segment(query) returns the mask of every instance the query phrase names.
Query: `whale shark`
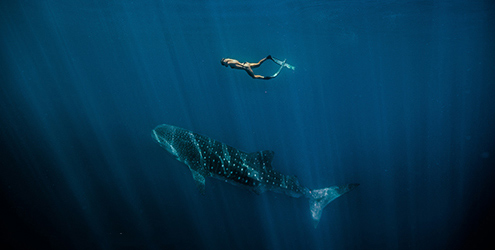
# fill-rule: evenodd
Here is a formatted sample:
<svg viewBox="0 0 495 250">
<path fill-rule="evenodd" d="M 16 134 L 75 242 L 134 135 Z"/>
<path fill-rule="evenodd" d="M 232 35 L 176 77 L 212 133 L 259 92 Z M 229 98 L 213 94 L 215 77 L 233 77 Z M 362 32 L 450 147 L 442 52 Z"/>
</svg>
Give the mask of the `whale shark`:
<svg viewBox="0 0 495 250">
<path fill-rule="evenodd" d="M 159 144 L 179 161 L 187 165 L 192 174 L 197 187 L 201 193 L 205 195 L 205 177 L 211 177 L 216 178 L 238 186 L 246 188 L 258 194 L 268 191 L 282 193 L 295 198 L 304 197 L 308 198 L 314 227 L 316 228 L 320 220 L 324 208 L 331 202 L 342 195 L 356 188 L 359 184 L 355 183 L 312 190 L 301 185 L 296 177 L 282 174 L 272 168 L 271 163 L 275 153 L 269 150 L 247 153 L 203 135 L 172 125 L 162 124 L 152 130 L 152 136 Z"/>
</svg>

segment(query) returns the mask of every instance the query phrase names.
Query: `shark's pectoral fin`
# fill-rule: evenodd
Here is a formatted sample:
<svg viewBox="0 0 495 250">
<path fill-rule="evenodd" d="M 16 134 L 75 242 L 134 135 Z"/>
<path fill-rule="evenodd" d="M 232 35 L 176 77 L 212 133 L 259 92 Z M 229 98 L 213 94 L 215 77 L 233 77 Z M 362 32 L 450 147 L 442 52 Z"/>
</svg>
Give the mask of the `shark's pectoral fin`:
<svg viewBox="0 0 495 250">
<path fill-rule="evenodd" d="M 264 189 L 259 187 L 254 188 L 250 189 L 251 191 L 258 195 L 259 195 L 264 192 Z"/>
<path fill-rule="evenodd" d="M 192 174 L 195 181 L 197 187 L 199 191 L 202 195 L 205 195 L 205 177 L 199 172 L 195 170 L 191 169 Z"/>
</svg>

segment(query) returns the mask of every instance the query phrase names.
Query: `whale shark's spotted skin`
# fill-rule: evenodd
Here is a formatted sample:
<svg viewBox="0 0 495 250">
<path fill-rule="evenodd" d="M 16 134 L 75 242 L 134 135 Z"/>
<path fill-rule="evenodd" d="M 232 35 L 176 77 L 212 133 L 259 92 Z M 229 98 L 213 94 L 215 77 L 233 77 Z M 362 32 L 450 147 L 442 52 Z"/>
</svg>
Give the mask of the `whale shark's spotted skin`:
<svg viewBox="0 0 495 250">
<path fill-rule="evenodd" d="M 247 188 L 259 194 L 267 190 L 286 194 L 293 197 L 305 196 L 309 198 L 314 221 L 316 226 L 320 218 L 322 209 L 330 202 L 334 199 L 356 187 L 359 184 L 350 184 L 338 187 L 333 187 L 317 190 L 309 190 L 308 188 L 301 186 L 295 176 L 286 176 L 272 169 L 271 163 L 275 152 L 269 150 L 250 153 L 246 153 L 205 136 L 175 126 L 163 124 L 156 127 L 152 132 L 152 136 L 159 144 L 173 155 L 180 161 L 186 164 L 191 171 L 198 187 L 201 193 L 205 194 L 205 177 L 212 177 L 226 181 L 232 184 Z"/>
<path fill-rule="evenodd" d="M 283 175 L 272 169 L 271 162 L 274 155 L 273 151 L 262 151 L 248 154 L 232 147 L 207 137 L 184 129 L 168 125 L 163 125 L 158 127 L 154 131 L 154 137 L 160 144 L 171 153 L 176 156 L 178 160 L 185 163 L 190 168 L 194 176 L 194 171 L 204 177 L 208 176 L 228 181 L 230 183 L 247 187 L 258 193 L 268 190 L 282 192 L 295 197 L 305 195 L 308 190 L 299 185 L 295 177 Z M 204 193 L 204 187 L 199 186 L 200 190 Z M 202 181 L 201 176 L 199 181 Z"/>
</svg>

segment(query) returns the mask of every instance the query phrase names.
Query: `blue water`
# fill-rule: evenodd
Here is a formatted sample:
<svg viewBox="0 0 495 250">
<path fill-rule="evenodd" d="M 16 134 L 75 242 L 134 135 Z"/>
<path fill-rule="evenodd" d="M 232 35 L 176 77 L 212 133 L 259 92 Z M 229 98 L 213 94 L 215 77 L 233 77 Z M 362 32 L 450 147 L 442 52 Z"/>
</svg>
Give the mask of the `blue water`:
<svg viewBox="0 0 495 250">
<path fill-rule="evenodd" d="M 252 1 L 161 1 L 55 0 L 37 1 L 7 0 L 0 3 L 0 52 L 1 230 L 1 245 L 14 249 L 440 249 L 481 249 L 485 246 L 494 246 L 495 172 L 495 4 L 491 1 L 266 1 L 256 4 Z M 275 151 L 274 168 L 282 173 L 296 176 L 305 187 L 316 188 L 360 182 L 359 187 L 328 205 L 317 228 L 313 228 L 307 200 L 269 192 L 259 195 L 214 179 L 207 179 L 205 196 L 198 192 L 189 170 L 151 139 L 151 130 L 164 122 L 203 134 L 247 152 L 269 149 Z M 267 81 L 251 79 L 245 72 L 220 66 L 220 58 L 227 57 L 255 63 L 269 53 L 297 67 L 295 71 L 284 69 L 277 78 Z M 272 75 L 278 67 L 272 62 L 266 62 L 255 73 Z"/>
</svg>

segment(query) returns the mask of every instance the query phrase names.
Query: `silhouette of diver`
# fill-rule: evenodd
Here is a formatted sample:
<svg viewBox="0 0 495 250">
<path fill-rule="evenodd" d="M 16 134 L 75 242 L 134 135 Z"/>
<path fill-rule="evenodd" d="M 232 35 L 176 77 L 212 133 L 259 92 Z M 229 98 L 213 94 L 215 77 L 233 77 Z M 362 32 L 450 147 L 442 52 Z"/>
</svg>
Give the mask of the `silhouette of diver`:
<svg viewBox="0 0 495 250">
<path fill-rule="evenodd" d="M 239 69 L 244 70 L 254 79 L 259 79 L 268 80 L 276 77 L 284 66 L 285 66 L 285 61 L 281 61 L 277 59 L 272 58 L 272 57 L 273 56 L 269 55 L 267 57 L 262 59 L 257 63 L 248 63 L 250 62 L 240 63 L 238 60 L 229 58 L 222 58 L 220 63 L 226 67 L 230 67 L 229 66 L 233 69 Z M 267 76 L 255 75 L 252 69 L 258 67 L 264 62 L 269 59 L 281 66 L 279 70 L 273 75 L 271 76 Z"/>
</svg>

